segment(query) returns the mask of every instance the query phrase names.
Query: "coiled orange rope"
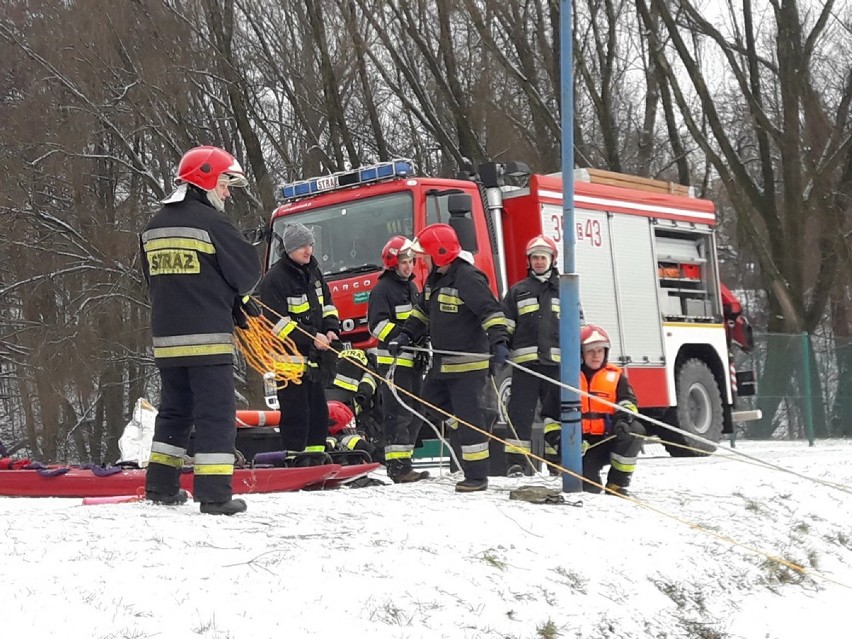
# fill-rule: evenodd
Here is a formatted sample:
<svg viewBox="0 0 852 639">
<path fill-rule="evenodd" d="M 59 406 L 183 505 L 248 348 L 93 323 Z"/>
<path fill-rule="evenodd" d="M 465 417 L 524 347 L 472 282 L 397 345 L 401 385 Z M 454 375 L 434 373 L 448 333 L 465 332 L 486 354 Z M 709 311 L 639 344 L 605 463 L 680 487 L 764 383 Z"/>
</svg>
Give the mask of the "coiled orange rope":
<svg viewBox="0 0 852 639">
<path fill-rule="evenodd" d="M 288 337 L 281 339 L 273 333 L 273 323 L 262 315 L 258 317 L 247 316 L 248 329 L 239 329 L 235 331 L 237 345 L 248 365 L 262 375 L 270 372 L 274 374 L 277 388 L 282 388 L 291 383 L 300 384 L 302 375 L 306 369 L 306 359 L 299 352 L 293 340 Z"/>
</svg>

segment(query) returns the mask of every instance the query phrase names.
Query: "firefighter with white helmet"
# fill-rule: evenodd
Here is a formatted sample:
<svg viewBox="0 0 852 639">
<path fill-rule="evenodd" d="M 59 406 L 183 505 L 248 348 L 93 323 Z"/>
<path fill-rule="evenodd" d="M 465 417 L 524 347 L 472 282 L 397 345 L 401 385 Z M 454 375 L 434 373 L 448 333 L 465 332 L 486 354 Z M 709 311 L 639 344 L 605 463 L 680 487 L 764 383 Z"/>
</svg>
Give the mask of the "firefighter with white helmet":
<svg viewBox="0 0 852 639">
<path fill-rule="evenodd" d="M 240 165 L 231 154 L 217 147 L 203 146 L 189 150 L 180 161 L 176 180 L 177 188 L 164 202 L 164 207 L 151 219 L 141 237 L 143 274 L 150 287 L 154 357 L 163 385 L 146 479 L 146 498 L 161 504 L 185 503 L 188 494 L 179 488 L 179 478 L 192 429 L 195 425 L 194 496 L 203 513 L 231 515 L 246 510 L 245 501 L 231 498 L 236 430 L 233 367 L 233 332 L 235 325 L 247 329 L 245 312 L 256 317 L 261 311 L 249 295 L 261 276 L 256 252 L 222 212 L 232 187 L 246 187 L 247 181 Z"/>
<path fill-rule="evenodd" d="M 559 341 L 560 307 L 558 272 L 556 266 L 558 251 L 555 242 L 547 236 L 536 236 L 527 243 L 528 276 L 510 288 L 503 301 L 510 332 L 510 360 L 552 380 L 559 380 L 561 359 Z M 531 436 L 537 403 L 541 401 L 545 432 L 559 431 L 559 387 L 519 368 L 513 368 L 511 391 L 507 409 L 510 424 L 514 431 L 506 446 L 508 475 L 532 474 L 532 466 L 524 457 L 531 452 Z M 557 461 L 556 451 L 548 444 L 545 457 L 550 461 Z"/>
<path fill-rule="evenodd" d="M 388 344 L 400 334 L 401 327 L 411 314 L 420 294 L 414 280 L 414 270 L 415 254 L 410 240 L 400 235 L 389 238 L 382 251 L 382 261 L 384 269 L 369 297 L 368 323 L 371 334 L 378 340 L 377 359 L 380 375 L 386 377 L 395 359 L 388 350 Z M 397 401 L 390 386 L 383 384 L 379 390 L 383 422 L 382 427 L 385 444 L 384 454 L 388 476 L 396 483 L 410 483 L 430 477 L 428 471 L 414 471 L 412 465 L 412 454 L 422 422 Z M 399 388 L 398 392 L 405 391 L 419 397 L 423 371 L 415 354 L 404 351 L 397 354 L 393 383 Z M 403 393 L 403 401 L 408 401 L 407 396 Z"/>
<path fill-rule="evenodd" d="M 404 347 L 429 335 L 435 351 L 462 351 L 465 355 L 449 355 L 436 352 L 433 364 L 424 383 L 423 395 L 425 399 L 456 416 L 460 420 L 484 429 L 485 416 L 482 401 L 485 384 L 491 363 L 503 365 L 509 354 L 507 343 L 509 338 L 505 314 L 489 288 L 486 276 L 468 261 L 460 256 L 462 250 L 457 234 L 451 226 L 439 223 L 427 226 L 417 236 L 413 250 L 424 255 L 430 270 L 422 296 L 403 326 L 401 332 L 387 347 L 392 356 L 405 352 Z M 486 490 L 488 485 L 489 454 L 488 439 L 484 434 L 460 424 L 452 437 L 460 445 L 462 469 L 466 478 L 456 485 L 456 491 L 464 493 Z"/>
<path fill-rule="evenodd" d="M 589 447 L 583 456 L 583 474 L 585 478 L 600 484 L 601 480 L 600 474 L 603 466 L 610 464 L 605 488 L 615 494 L 626 495 L 643 441 L 635 435 L 645 435 L 645 429 L 633 416 L 637 411 L 635 394 L 627 379 L 622 368 L 607 361 L 611 345 L 608 334 L 600 327 L 592 324 L 581 327 L 581 352 L 582 356 L 580 388 L 583 392 L 621 406 L 624 410 L 619 410 L 596 401 L 584 394 L 581 398 L 581 411 L 583 440 Z M 600 493 L 600 488 L 588 482 L 583 483 L 584 491 Z M 552 441 L 558 447 L 558 437 Z"/>
</svg>

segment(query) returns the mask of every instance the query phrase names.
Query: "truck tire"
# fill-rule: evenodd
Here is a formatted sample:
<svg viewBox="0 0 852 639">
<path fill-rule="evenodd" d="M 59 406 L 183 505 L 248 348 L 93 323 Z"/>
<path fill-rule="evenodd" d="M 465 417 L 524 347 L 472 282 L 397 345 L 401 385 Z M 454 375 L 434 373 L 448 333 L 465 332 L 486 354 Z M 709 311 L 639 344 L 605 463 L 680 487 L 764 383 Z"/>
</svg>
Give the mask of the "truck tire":
<svg viewBox="0 0 852 639">
<path fill-rule="evenodd" d="M 723 407 L 721 393 L 714 375 L 706 363 L 699 359 L 693 358 L 685 361 L 676 372 L 676 384 L 677 406 L 668 410 L 665 421 L 679 428 L 679 433 L 664 431 L 659 434 L 662 440 L 683 445 L 699 450 L 689 450 L 673 445 L 664 445 L 672 457 L 687 457 L 713 454 L 717 447 L 700 441 L 688 436 L 693 434 L 715 443 L 721 439 L 723 424 Z"/>
</svg>

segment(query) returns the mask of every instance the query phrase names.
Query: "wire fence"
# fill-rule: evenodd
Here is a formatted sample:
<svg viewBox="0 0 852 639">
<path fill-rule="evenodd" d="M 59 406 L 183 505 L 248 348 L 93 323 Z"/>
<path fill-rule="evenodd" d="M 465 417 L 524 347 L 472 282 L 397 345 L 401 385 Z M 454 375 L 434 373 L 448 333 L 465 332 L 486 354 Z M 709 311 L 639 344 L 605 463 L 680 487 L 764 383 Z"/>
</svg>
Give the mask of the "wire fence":
<svg viewBox="0 0 852 639">
<path fill-rule="evenodd" d="M 836 437 L 852 437 L 852 339 L 841 339 L 808 333 L 794 334 L 755 333 L 755 350 L 747 354 L 739 352 L 734 356 L 738 370 L 751 369 L 755 372 L 757 383 L 757 395 L 738 399 L 737 409 L 758 409 L 762 411 L 762 419 L 737 425 L 732 440 L 802 440 L 813 444 L 815 440 Z"/>
</svg>

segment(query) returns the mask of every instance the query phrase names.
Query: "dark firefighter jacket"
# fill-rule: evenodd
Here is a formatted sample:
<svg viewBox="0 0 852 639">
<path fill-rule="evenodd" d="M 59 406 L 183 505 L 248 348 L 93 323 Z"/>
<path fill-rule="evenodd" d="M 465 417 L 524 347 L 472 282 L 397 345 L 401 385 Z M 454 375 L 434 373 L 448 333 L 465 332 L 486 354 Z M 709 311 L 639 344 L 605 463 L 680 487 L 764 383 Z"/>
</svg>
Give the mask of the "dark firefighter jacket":
<svg viewBox="0 0 852 639">
<path fill-rule="evenodd" d="M 584 365 L 581 368 L 581 390 L 614 404 L 619 404 L 633 412 L 637 412 L 635 395 L 621 367 L 607 363 L 595 372 Z M 616 416 L 616 409 L 598 402 L 584 395 L 581 398 L 581 407 L 582 429 L 584 435 L 604 435 L 610 433 L 614 421 L 633 418 L 620 411 Z"/>
<path fill-rule="evenodd" d="M 458 257 L 443 274 L 434 269 L 427 279 L 423 294 L 402 329 L 417 343 L 427 332 L 436 351 L 461 351 L 475 355 L 442 355 L 436 353 L 431 374 L 443 377 L 475 372 L 485 374 L 489 367 L 490 353 L 498 342 L 507 343 L 509 337 L 505 315 L 501 306 L 489 289 L 486 276 L 473 265 Z"/>
<path fill-rule="evenodd" d="M 339 323 L 338 312 L 333 303 L 329 289 L 314 257 L 304 267 L 296 263 L 285 254 L 269 271 L 261 281 L 259 289 L 261 300 L 267 308 L 263 310 L 267 317 L 274 325 L 273 331 L 280 339 L 291 338 L 302 356 L 310 356 L 314 337 L 319 333 L 325 334 L 329 331 L 339 332 Z"/>
<path fill-rule="evenodd" d="M 379 277 L 377 282 L 369 297 L 368 322 L 370 332 L 378 341 L 377 357 L 379 365 L 390 366 L 394 359 L 387 350 L 387 344 L 398 335 L 404 322 L 411 314 L 419 296 L 419 292 L 412 276 L 404 281 L 395 270 L 385 270 Z M 397 366 L 414 367 L 415 354 L 405 351 L 398 353 Z"/>
<path fill-rule="evenodd" d="M 152 218 L 141 236 L 142 265 L 144 276 L 150 287 L 154 357 L 158 367 L 209 365 L 232 363 L 234 350 L 232 310 L 237 299 L 251 292 L 261 276 L 256 252 L 226 217 L 207 202 L 204 194 L 189 187 L 184 200 L 166 205 Z"/>
<path fill-rule="evenodd" d="M 556 364 L 560 363 L 559 332 L 560 308 L 558 273 L 552 268 L 550 277 L 543 282 L 532 274 L 510 288 L 503 302 L 504 308 L 509 324 L 509 330 L 511 334 L 511 351 L 510 358 L 513 362 L 521 364 L 535 362 L 546 364 Z"/>
</svg>

